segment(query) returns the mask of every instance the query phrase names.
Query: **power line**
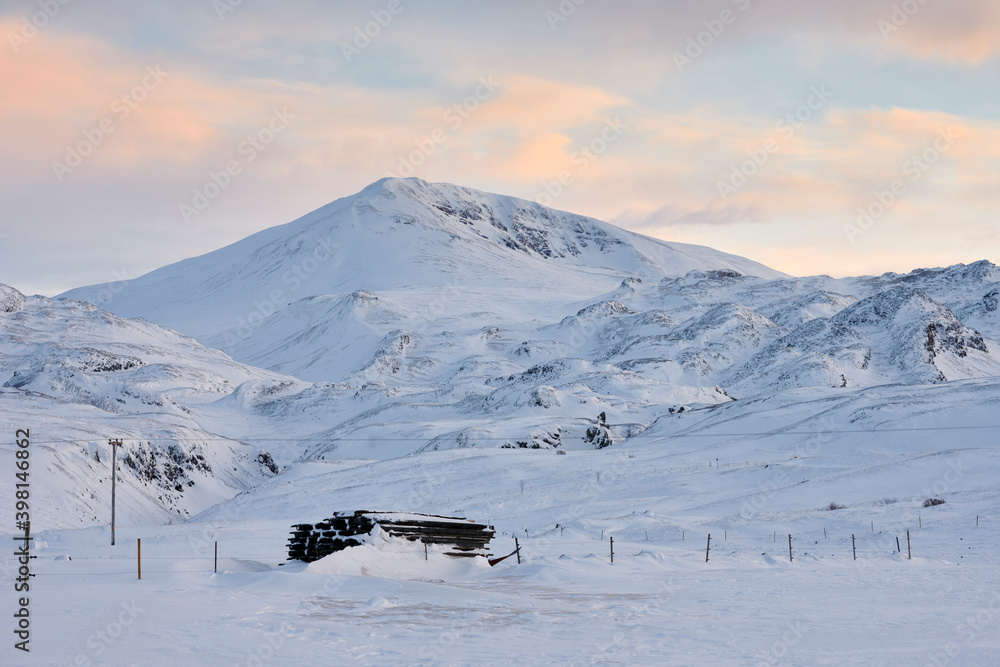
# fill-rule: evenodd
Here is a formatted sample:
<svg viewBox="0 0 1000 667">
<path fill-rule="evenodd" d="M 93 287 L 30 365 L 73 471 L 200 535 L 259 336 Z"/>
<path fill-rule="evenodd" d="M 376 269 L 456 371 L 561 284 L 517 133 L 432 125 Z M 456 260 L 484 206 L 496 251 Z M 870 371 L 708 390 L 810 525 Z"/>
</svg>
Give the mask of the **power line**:
<svg viewBox="0 0 1000 667">
<path fill-rule="evenodd" d="M 919 432 L 1000 429 L 1000 425 L 964 425 L 962 426 L 942 426 L 870 429 L 851 429 L 808 431 L 735 432 L 719 433 L 638 434 L 624 438 L 621 442 L 640 439 L 659 439 L 745 437 L 796 436 L 814 436 L 848 434 L 873 434 Z M 417 438 L 413 437 L 380 436 L 364 437 L 334 437 L 268 438 L 264 437 L 244 438 L 214 436 L 202 437 L 144 437 L 123 439 L 135 442 L 228 442 L 236 444 L 255 442 L 291 442 L 304 443 L 359 442 L 427 442 L 450 437 L 449 434 Z M 101 438 L 90 439 L 62 439 L 43 441 L 33 440 L 31 444 L 40 444 L 44 445 L 94 443 Z M 513 442 L 531 438 L 533 436 L 522 434 L 510 437 L 469 437 L 473 441 Z M 0 442 L 0 446 L 9 447 L 16 446 Z"/>
</svg>

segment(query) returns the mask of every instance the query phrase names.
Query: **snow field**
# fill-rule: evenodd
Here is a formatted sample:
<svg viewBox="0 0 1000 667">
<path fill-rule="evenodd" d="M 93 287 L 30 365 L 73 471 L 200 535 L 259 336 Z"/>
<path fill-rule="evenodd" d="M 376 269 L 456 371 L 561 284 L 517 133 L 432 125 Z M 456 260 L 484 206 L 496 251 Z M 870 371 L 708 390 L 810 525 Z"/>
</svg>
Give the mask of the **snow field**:
<svg viewBox="0 0 1000 667">
<path fill-rule="evenodd" d="M 781 456 L 774 438 L 745 443 L 739 463 L 732 444 L 693 451 L 646 442 L 612 450 L 571 452 L 477 449 L 439 451 L 384 461 L 315 461 L 299 463 L 253 490 L 179 525 L 119 527 L 119 546 L 110 547 L 107 529 L 55 530 L 38 533 L 34 589 L 36 664 L 122 664 L 324 664 L 333 657 L 358 664 L 785 664 L 993 664 L 1000 653 L 999 497 L 989 480 L 998 456 L 992 447 L 970 447 L 955 453 L 835 451 L 828 445 L 801 466 L 786 462 L 789 480 L 777 489 L 759 487 Z M 463 515 L 496 525 L 493 553 L 507 555 L 518 536 L 524 562 L 511 558 L 492 569 L 431 554 L 426 562 L 420 545 L 344 552 L 309 565 L 284 562 L 284 543 L 291 523 L 319 519 L 338 509 L 399 509 Z M 117 629 L 124 603 L 144 610 L 111 642 L 99 638 Z M 936 486 L 946 504 L 923 509 L 923 494 Z M 143 580 L 135 580 L 135 538 L 142 538 Z M 220 542 L 219 574 L 212 574 L 214 542 Z M 910 529 L 914 558 L 907 561 L 905 530 Z M 705 537 L 712 532 L 711 560 L 704 562 Z M 787 559 L 787 534 L 793 534 L 793 562 Z M 852 560 L 850 534 L 856 534 L 858 561 Z M 839 511 L 823 509 L 833 500 L 848 505 Z M 615 537 L 615 564 L 609 563 L 610 536 Z M 875 492 L 892 488 L 895 499 Z"/>
</svg>

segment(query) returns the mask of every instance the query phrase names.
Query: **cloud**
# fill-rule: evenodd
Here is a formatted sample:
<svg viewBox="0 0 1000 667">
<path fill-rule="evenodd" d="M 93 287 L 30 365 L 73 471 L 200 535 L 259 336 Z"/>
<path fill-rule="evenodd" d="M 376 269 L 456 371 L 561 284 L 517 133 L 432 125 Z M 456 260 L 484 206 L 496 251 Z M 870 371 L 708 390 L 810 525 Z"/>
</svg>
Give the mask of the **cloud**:
<svg viewBox="0 0 1000 667">
<path fill-rule="evenodd" d="M 894 2 L 873 3 L 868 0 L 841 0 L 835 3 L 804 3 L 797 0 L 757 0 L 746 14 L 747 30 L 736 39 L 721 44 L 723 49 L 744 40 L 762 41 L 769 37 L 796 44 L 806 52 L 823 53 L 835 58 L 851 45 L 858 49 L 900 57 L 943 61 L 975 66 L 1000 53 L 1000 7 L 992 0 L 953 0 L 949 2 L 930 0 L 898 0 Z"/>
<path fill-rule="evenodd" d="M 602 120 L 612 108 L 629 106 L 629 99 L 609 93 L 598 87 L 542 79 L 521 74 L 497 75 L 500 84 L 499 94 L 488 102 L 470 118 L 468 125 L 474 130 L 478 127 L 503 128 L 519 133 L 537 133 L 549 131 L 553 128 L 571 128 Z"/>
<path fill-rule="evenodd" d="M 1000 6 L 990 1 L 971 1 L 942 3 L 914 0 L 894 4 L 876 24 L 880 34 L 889 46 L 924 59 L 936 59 L 977 65 L 1000 52 Z"/>
<path fill-rule="evenodd" d="M 99 41 L 85 36 L 59 37 L 42 31 L 32 40 L 30 52 L 16 54 L 11 50 L 0 50 L 0 78 L 18 94 L 0 98 L 0 127 L 5 128 L 5 145 L 16 150 L 8 152 L 0 162 L 0 170 L 13 178 L 35 170 L 51 172 L 50 163 L 65 161 L 68 148 L 87 143 L 85 160 L 91 168 L 118 168 L 159 163 L 190 161 L 216 134 L 215 129 L 196 106 L 204 88 L 179 73 L 163 69 L 156 61 L 137 62 L 114 51 Z M 0 24 L 0 34 L 16 28 L 15 23 Z"/>
<path fill-rule="evenodd" d="M 713 204 L 705 208 L 693 210 L 679 204 L 669 204 L 651 212 L 645 213 L 630 211 L 622 214 L 613 220 L 614 224 L 636 230 L 645 229 L 658 229 L 688 226 L 727 226 L 761 221 L 760 215 L 755 207 Z"/>
<path fill-rule="evenodd" d="M 623 110 L 630 109 L 629 101 L 592 86 L 584 86 L 516 74 L 477 75 L 454 95 L 452 102 L 432 105 L 410 118 L 400 118 L 385 147 L 386 152 L 396 155 L 389 173 L 410 173 L 405 167 L 408 162 L 414 175 L 432 178 L 437 174 L 464 173 L 467 177 L 498 182 L 529 184 L 556 177 L 560 171 L 571 168 L 573 154 L 594 137 Z M 393 94 L 386 92 L 385 104 L 389 104 Z"/>
</svg>

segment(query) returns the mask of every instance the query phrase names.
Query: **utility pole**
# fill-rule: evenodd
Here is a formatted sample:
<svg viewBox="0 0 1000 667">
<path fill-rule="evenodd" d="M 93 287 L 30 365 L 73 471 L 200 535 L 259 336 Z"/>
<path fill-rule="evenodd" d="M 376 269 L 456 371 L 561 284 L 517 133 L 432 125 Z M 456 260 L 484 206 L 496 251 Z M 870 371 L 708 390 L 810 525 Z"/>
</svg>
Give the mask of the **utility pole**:
<svg viewBox="0 0 1000 667">
<path fill-rule="evenodd" d="M 112 491 L 111 534 L 111 545 L 115 546 L 115 502 L 116 498 L 115 494 L 116 490 L 117 446 L 122 444 L 122 439 L 109 439 L 109 443 L 112 447 L 113 452 L 111 460 L 112 472 Z"/>
</svg>

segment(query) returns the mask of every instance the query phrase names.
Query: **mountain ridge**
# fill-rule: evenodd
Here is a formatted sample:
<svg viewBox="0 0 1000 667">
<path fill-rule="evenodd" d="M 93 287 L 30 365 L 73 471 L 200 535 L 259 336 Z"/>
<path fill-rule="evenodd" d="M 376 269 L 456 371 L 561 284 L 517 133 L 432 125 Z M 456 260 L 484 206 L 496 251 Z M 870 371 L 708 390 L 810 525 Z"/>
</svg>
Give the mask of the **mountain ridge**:
<svg viewBox="0 0 1000 667">
<path fill-rule="evenodd" d="M 96 285 L 69 290 L 58 296 L 91 302 L 127 317 L 145 317 L 198 338 L 238 327 L 240 319 L 249 323 L 304 297 L 367 290 L 375 292 L 410 287 L 447 287 L 450 282 L 489 284 L 489 276 L 529 287 L 540 279 L 569 289 L 578 284 L 594 290 L 629 277 L 657 276 L 668 270 L 677 276 L 695 268 L 734 268 L 773 277 L 785 275 L 755 262 L 700 246 L 669 243 L 627 231 L 593 219 L 548 208 L 530 201 L 444 184 L 430 184 L 420 179 L 385 179 L 375 182 L 356 194 L 335 201 L 289 223 L 266 229 L 218 250 L 179 262 L 116 285 Z M 191 318 L 191 309 L 205 303 L 204 294 L 214 294 L 218 303 L 211 313 Z"/>
</svg>

